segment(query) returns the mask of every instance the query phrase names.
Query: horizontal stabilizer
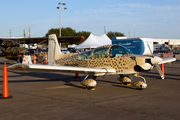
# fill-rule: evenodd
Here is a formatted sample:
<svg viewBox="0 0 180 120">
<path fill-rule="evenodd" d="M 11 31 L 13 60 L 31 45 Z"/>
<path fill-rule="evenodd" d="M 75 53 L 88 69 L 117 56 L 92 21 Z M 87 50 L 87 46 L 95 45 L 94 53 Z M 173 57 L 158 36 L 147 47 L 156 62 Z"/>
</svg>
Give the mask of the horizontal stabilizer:
<svg viewBox="0 0 180 120">
<path fill-rule="evenodd" d="M 161 59 L 163 60 L 157 64 L 161 64 L 171 62 L 176 61 L 176 59 L 174 58 L 163 58 L 165 59 Z"/>
</svg>

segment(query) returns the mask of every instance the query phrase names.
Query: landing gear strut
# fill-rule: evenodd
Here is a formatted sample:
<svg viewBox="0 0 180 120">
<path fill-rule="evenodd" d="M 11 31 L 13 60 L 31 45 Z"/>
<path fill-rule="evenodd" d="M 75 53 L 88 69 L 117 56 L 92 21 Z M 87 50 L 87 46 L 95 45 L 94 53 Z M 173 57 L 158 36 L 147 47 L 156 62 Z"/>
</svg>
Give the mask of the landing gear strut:
<svg viewBox="0 0 180 120">
<path fill-rule="evenodd" d="M 121 85 L 131 85 L 138 89 L 139 90 L 143 90 L 141 89 L 147 88 L 147 86 L 145 78 L 141 76 L 138 74 L 134 74 L 135 77 L 138 77 L 144 80 L 142 81 L 138 81 L 134 82 L 131 84 L 130 84 L 132 80 L 132 77 L 127 75 L 118 75 L 121 76 L 117 79 L 124 84 Z"/>
<path fill-rule="evenodd" d="M 121 76 L 116 80 L 118 80 L 124 84 L 122 85 L 130 85 L 130 84 L 132 80 L 131 76 L 125 75 L 120 74 L 119 76 Z"/>
<path fill-rule="evenodd" d="M 147 88 L 147 84 L 145 78 L 141 76 L 138 74 L 134 74 L 135 77 L 138 77 L 144 80 L 142 81 L 137 81 L 132 83 L 132 86 L 136 87 L 138 90 L 143 90 L 141 89 Z"/>
</svg>

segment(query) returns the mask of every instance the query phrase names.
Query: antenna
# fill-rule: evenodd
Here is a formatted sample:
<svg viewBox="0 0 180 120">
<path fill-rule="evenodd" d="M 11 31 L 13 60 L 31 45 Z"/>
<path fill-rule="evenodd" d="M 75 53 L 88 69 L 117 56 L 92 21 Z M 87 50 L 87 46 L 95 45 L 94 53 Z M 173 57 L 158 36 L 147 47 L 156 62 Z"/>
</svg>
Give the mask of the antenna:
<svg viewBox="0 0 180 120">
<path fill-rule="evenodd" d="M 11 29 L 9 29 L 10 38 L 11 37 L 12 37 L 11 33 Z"/>
<path fill-rule="evenodd" d="M 104 26 L 104 34 L 106 34 L 106 26 Z"/>
<path fill-rule="evenodd" d="M 28 31 L 29 37 L 30 39 L 31 31 L 30 33 L 31 30 L 29 26 L 29 33 Z"/>
<path fill-rule="evenodd" d="M 24 34 L 23 33 L 25 39 L 26 36 L 25 29 L 23 30 Z"/>
</svg>

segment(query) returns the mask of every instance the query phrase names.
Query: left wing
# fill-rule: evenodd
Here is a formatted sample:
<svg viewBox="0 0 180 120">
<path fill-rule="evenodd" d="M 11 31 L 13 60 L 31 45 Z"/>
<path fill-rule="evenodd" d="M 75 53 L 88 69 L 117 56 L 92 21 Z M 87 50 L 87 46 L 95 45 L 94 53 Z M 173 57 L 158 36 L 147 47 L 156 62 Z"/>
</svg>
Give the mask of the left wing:
<svg viewBox="0 0 180 120">
<path fill-rule="evenodd" d="M 111 68 L 94 68 L 78 67 L 66 66 L 50 65 L 46 65 L 30 64 L 22 64 L 18 63 L 20 64 L 15 64 L 8 67 L 8 69 L 19 69 L 17 68 L 21 69 L 21 68 L 32 71 L 37 71 L 35 70 L 42 71 L 58 71 L 65 72 L 80 73 L 84 73 L 94 75 L 104 75 L 108 73 L 116 73 L 115 69 Z"/>
<path fill-rule="evenodd" d="M 164 76 L 159 65 L 160 64 L 171 62 L 176 61 L 176 59 L 174 58 L 165 58 L 163 59 L 162 60 L 162 61 L 156 64 L 155 65 L 157 69 L 158 73 L 159 73 L 161 78 L 164 79 Z"/>
<path fill-rule="evenodd" d="M 163 60 L 157 64 L 161 64 L 171 62 L 176 61 L 176 59 L 174 58 L 163 58 L 165 59 L 161 59 Z"/>
</svg>

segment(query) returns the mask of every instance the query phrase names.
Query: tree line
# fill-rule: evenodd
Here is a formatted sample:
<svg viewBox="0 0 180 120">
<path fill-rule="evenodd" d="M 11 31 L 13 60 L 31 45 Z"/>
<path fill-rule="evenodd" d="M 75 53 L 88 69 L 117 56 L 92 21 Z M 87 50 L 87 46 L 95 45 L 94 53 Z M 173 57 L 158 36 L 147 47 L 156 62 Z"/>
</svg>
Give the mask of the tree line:
<svg viewBox="0 0 180 120">
<path fill-rule="evenodd" d="M 64 36 L 83 36 L 85 41 L 89 36 L 91 33 L 92 32 L 87 31 L 83 31 L 75 32 L 77 31 L 69 27 L 63 28 L 62 26 L 61 30 L 61 34 L 62 38 Z M 118 37 L 116 36 L 120 37 L 119 36 L 123 37 L 125 36 L 124 33 L 119 32 L 115 31 L 117 32 L 109 31 L 106 35 L 111 39 L 113 37 Z M 51 34 L 56 34 L 56 36 L 59 36 L 59 28 L 52 28 L 49 30 L 48 31 L 45 36 L 47 37 Z M 62 44 L 62 46 L 67 47 L 67 45 L 70 43 L 64 43 L 66 44 Z M 79 44 L 79 42 L 75 43 L 78 44 Z"/>
</svg>

